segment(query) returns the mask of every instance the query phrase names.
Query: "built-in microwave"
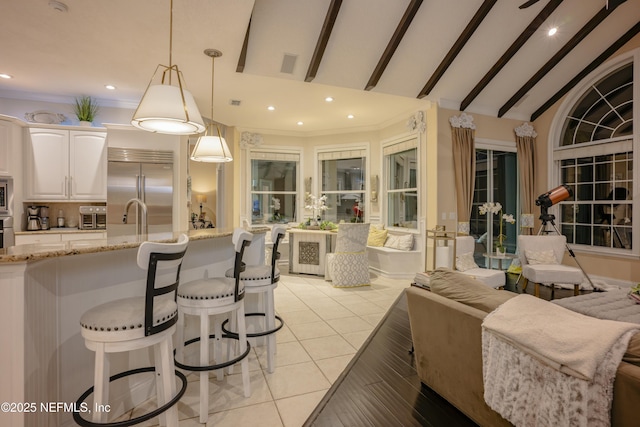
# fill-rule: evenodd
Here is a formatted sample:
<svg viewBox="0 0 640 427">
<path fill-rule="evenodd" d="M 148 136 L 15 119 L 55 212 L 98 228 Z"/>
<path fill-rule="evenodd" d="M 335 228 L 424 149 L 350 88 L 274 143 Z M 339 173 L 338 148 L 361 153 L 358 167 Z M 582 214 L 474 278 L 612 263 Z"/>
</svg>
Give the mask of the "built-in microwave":
<svg viewBox="0 0 640 427">
<path fill-rule="evenodd" d="M 12 203 L 13 182 L 12 178 L 4 177 L 0 177 L 0 215 L 7 216 L 12 216 Z"/>
</svg>

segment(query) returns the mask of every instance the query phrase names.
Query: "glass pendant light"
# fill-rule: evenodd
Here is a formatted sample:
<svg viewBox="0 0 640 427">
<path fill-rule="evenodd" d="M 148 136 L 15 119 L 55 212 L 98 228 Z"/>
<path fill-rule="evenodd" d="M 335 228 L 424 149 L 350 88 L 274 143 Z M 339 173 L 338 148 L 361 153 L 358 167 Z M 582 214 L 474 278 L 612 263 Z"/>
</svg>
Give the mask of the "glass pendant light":
<svg viewBox="0 0 640 427">
<path fill-rule="evenodd" d="M 231 162 L 233 159 L 228 146 L 221 134 L 219 126 L 213 122 L 214 67 L 215 59 L 223 54 L 219 51 L 214 49 L 205 49 L 204 54 L 212 58 L 212 64 L 211 103 L 211 115 L 209 124 L 205 135 L 200 137 L 197 142 L 190 158 L 195 161 L 216 163 Z M 217 136 L 212 133 L 215 126 L 217 132 Z"/>
<path fill-rule="evenodd" d="M 177 65 L 172 63 L 173 0 L 170 0 L 170 27 L 169 66 L 158 65 L 132 118 L 132 125 L 146 131 L 178 135 L 188 135 L 200 133 L 205 130 L 204 122 L 192 95 L 186 88 L 183 76 Z M 159 70 L 162 70 L 160 84 L 152 84 Z"/>
</svg>

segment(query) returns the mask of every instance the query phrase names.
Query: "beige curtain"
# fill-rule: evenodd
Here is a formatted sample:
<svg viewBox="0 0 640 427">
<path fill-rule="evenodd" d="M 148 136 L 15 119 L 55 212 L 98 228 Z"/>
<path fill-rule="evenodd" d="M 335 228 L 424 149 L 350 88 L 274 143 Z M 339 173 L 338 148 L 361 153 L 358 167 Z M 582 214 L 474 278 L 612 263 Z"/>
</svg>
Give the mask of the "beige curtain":
<svg viewBox="0 0 640 427">
<path fill-rule="evenodd" d="M 536 198 L 534 186 L 535 162 L 535 147 L 537 134 L 532 126 L 527 122 L 515 129 L 517 151 L 521 185 L 521 226 L 523 226 L 520 234 L 533 234 L 533 222 Z"/>
<path fill-rule="evenodd" d="M 469 234 L 469 224 L 473 200 L 476 164 L 475 159 L 475 127 L 472 116 L 463 113 L 459 116 L 454 116 L 450 118 L 452 134 L 452 148 L 454 163 L 458 224 L 458 232 Z"/>
</svg>

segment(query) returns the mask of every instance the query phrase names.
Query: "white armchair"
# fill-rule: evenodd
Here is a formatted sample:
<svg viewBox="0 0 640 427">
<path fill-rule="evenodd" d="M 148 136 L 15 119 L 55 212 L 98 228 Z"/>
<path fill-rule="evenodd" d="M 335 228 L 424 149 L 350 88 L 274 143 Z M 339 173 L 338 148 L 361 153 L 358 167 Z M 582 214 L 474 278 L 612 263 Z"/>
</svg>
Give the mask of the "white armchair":
<svg viewBox="0 0 640 427">
<path fill-rule="evenodd" d="M 368 264 L 368 257 L 366 251 L 366 247 L 370 224 L 340 224 L 338 228 L 338 233 L 336 243 L 335 252 L 327 254 L 325 266 L 325 279 L 333 282 L 333 287 L 352 287 L 370 285 L 370 278 Z"/>
<path fill-rule="evenodd" d="M 456 269 L 462 273 L 471 276 L 489 286 L 493 288 L 503 288 L 506 280 L 506 276 L 504 272 L 500 270 L 495 270 L 484 268 L 480 268 L 473 259 L 473 255 L 475 248 L 476 240 L 471 236 L 456 236 Z"/>
<path fill-rule="evenodd" d="M 561 264 L 566 247 L 566 237 L 562 235 L 542 235 L 536 236 L 520 235 L 518 239 L 519 257 L 522 267 L 522 275 L 525 281 L 523 287 L 525 291 L 529 280 L 535 283 L 534 295 L 539 297 L 539 284 L 551 287 L 551 299 L 553 299 L 555 286 L 561 284 L 572 284 L 574 288 L 574 295 L 578 295 L 580 286 L 584 278 L 583 272 L 578 268 Z"/>
</svg>

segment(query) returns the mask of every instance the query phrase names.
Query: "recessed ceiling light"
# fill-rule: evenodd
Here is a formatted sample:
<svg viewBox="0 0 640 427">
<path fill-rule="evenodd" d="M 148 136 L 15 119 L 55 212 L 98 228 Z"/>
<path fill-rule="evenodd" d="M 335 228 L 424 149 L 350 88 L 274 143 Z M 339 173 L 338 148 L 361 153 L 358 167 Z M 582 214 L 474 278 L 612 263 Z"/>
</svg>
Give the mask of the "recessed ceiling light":
<svg viewBox="0 0 640 427">
<path fill-rule="evenodd" d="M 326 102 L 330 102 L 334 101 L 334 98 L 330 96 L 326 97 L 325 100 Z"/>
<path fill-rule="evenodd" d="M 297 124 L 298 125 L 300 126 L 304 124 L 302 121 L 298 121 Z"/>
<path fill-rule="evenodd" d="M 350 114 L 348 115 L 347 116 L 348 119 L 353 119 L 354 117 L 354 115 L 352 114 Z"/>
<path fill-rule="evenodd" d="M 3 73 L 0 73 L 0 78 L 9 79 L 14 78 L 11 75 Z"/>
<path fill-rule="evenodd" d="M 548 30 L 548 36 L 552 36 L 556 34 L 558 30 L 558 28 L 556 27 L 554 27 Z"/>
<path fill-rule="evenodd" d="M 274 111 L 275 109 L 275 107 L 273 106 L 269 106 L 266 108 L 270 111 Z"/>
<path fill-rule="evenodd" d="M 105 88 L 109 90 L 115 90 L 116 88 L 116 86 L 108 84 L 104 86 L 106 87 Z"/>
</svg>

